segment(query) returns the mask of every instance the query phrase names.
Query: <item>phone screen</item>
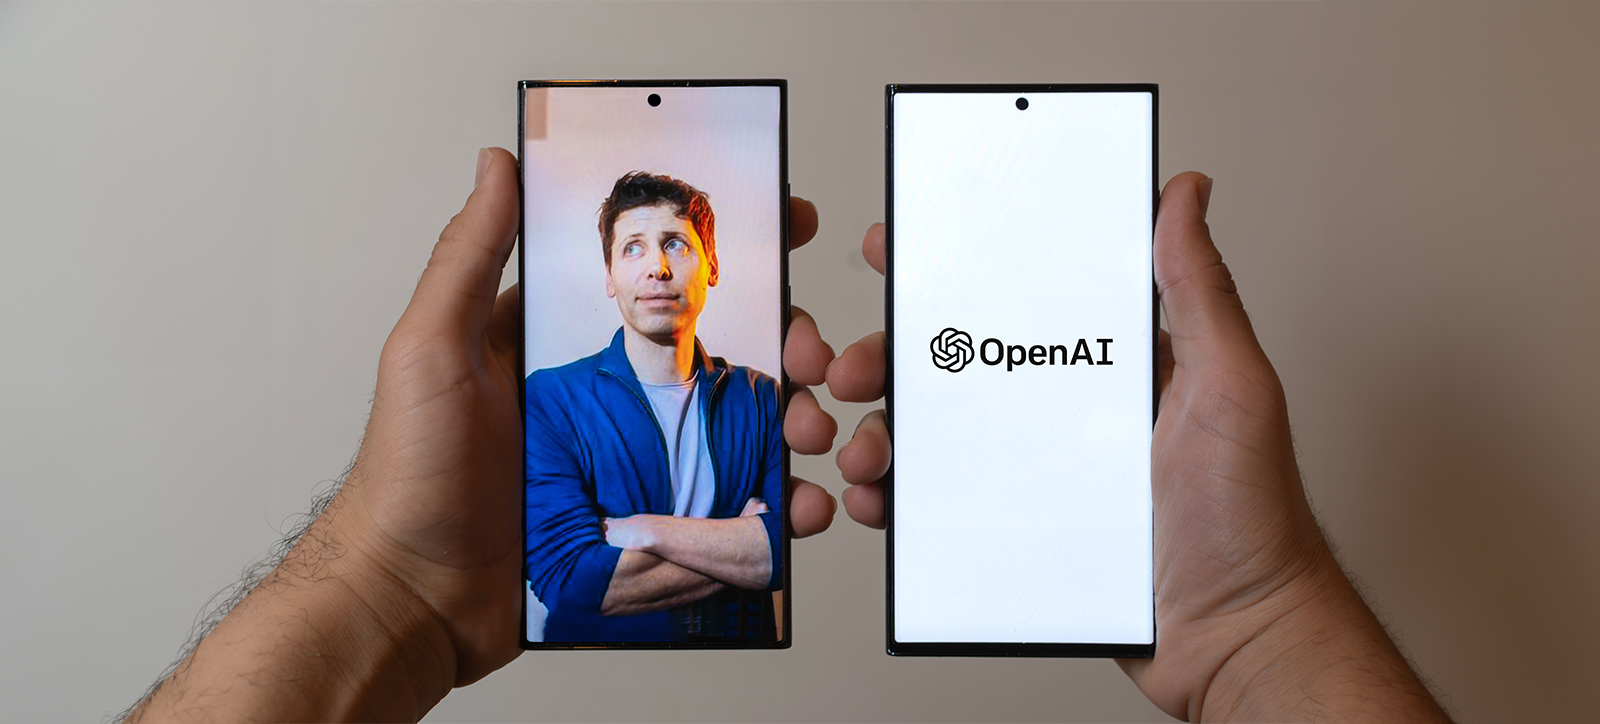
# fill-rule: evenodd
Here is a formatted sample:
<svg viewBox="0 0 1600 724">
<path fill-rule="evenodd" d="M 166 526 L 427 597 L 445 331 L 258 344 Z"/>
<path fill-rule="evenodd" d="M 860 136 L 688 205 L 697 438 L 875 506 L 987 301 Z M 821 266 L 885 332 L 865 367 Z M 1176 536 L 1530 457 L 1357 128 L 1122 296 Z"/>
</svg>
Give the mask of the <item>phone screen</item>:
<svg viewBox="0 0 1600 724">
<path fill-rule="evenodd" d="M 889 647 L 892 654 L 1149 656 L 1154 647 L 1151 445 L 1154 411 L 1156 318 L 1152 260 L 1156 86 L 889 86 L 889 417 L 894 449 L 889 515 Z"/>
<path fill-rule="evenodd" d="M 782 341 L 787 318 L 787 208 L 784 81 L 524 81 L 519 87 L 523 212 L 520 254 L 524 341 L 524 648 L 772 647 L 785 645 L 788 536 L 784 506 L 788 459 L 781 428 L 783 406 Z"/>
</svg>

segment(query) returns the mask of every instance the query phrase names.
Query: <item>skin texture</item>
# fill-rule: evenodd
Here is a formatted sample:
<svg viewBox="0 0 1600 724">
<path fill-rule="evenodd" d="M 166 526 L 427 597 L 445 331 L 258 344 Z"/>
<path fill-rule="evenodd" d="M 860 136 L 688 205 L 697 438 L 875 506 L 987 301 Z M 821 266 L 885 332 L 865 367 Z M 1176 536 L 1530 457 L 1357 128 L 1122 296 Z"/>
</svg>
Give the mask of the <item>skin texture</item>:
<svg viewBox="0 0 1600 724">
<path fill-rule="evenodd" d="M 708 289 L 719 281 L 715 252 L 709 252 L 688 218 L 679 218 L 671 205 L 661 204 L 631 209 L 620 214 L 615 222 L 611 258 L 606 277 L 606 294 L 617 302 L 623 321 L 625 349 L 638 377 L 644 382 L 658 384 L 681 382 L 689 378 L 693 360 L 697 320 L 706 303 Z"/>
<path fill-rule="evenodd" d="M 621 556 L 601 605 L 601 615 L 634 615 L 663 610 L 693 602 L 727 588 L 725 584 L 711 577 L 670 562 L 658 556 L 637 551 L 627 551 Z"/>
<path fill-rule="evenodd" d="M 638 515 L 622 519 L 607 519 L 606 537 L 609 544 L 657 556 L 735 587 L 749 589 L 765 589 L 771 577 L 771 554 L 765 527 L 751 511 L 755 506 L 764 511 L 766 506 L 753 498 L 741 517 L 721 519 L 702 519 L 662 515 Z M 613 531 L 622 526 L 627 527 L 616 539 L 623 542 L 614 542 Z"/>
<path fill-rule="evenodd" d="M 1152 444 L 1155 512 L 1157 651 L 1155 658 L 1118 662 L 1150 700 L 1172 716 L 1191 721 L 1447 721 L 1447 717 L 1416 676 L 1338 565 L 1307 503 L 1295 457 L 1283 389 L 1256 338 L 1233 281 L 1204 221 L 1213 181 L 1192 171 L 1173 178 L 1162 194 L 1155 233 L 1155 275 L 1171 333 L 1161 332 L 1160 407 Z M 884 527 L 884 489 L 892 452 L 882 410 L 868 414 L 836 458 L 843 478 L 853 486 L 843 496 L 849 516 L 870 527 Z M 871 402 L 883 396 L 886 359 L 881 331 L 852 344 L 829 366 L 829 390 L 841 401 Z M 875 224 L 862 242 L 866 260 L 882 273 L 885 259 L 884 228 Z"/>
<path fill-rule="evenodd" d="M 765 527 L 752 517 L 768 511 L 768 506 L 752 497 L 737 519 L 696 519 L 655 515 L 637 515 L 622 519 L 606 518 L 604 524 L 607 544 L 628 549 L 621 557 L 601 606 L 602 615 L 631 615 L 662 610 L 698 600 L 730 586 L 746 588 L 764 588 L 771 576 L 770 548 L 766 540 Z"/>
<path fill-rule="evenodd" d="M 516 349 L 520 319 L 516 287 L 496 296 L 503 269 L 513 249 L 520 204 L 515 157 L 501 148 L 480 151 L 476 186 L 465 207 L 443 231 L 409 304 L 383 348 L 371 418 L 353 467 L 339 493 L 272 573 L 223 619 L 131 715 L 129 721 L 254 721 L 417 720 L 453 688 L 474 682 L 518 656 L 519 607 L 521 456 Z M 820 383 L 833 354 L 803 311 L 795 309 L 785 348 L 785 370 L 799 386 Z M 837 425 L 806 394 L 786 411 L 785 436 L 796 451 L 827 452 Z M 793 534 L 805 538 L 829 527 L 835 501 L 818 486 L 792 478 L 789 506 Z M 816 209 L 798 198 L 791 206 L 791 244 L 799 246 L 816 234 Z"/>
</svg>

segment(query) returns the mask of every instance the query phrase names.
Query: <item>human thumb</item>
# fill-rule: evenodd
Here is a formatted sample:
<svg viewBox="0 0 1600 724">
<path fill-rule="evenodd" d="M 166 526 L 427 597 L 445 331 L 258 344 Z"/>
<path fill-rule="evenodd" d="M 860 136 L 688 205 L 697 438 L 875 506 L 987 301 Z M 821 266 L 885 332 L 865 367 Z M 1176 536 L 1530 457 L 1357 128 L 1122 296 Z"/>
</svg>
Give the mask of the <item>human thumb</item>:
<svg viewBox="0 0 1600 724">
<path fill-rule="evenodd" d="M 474 189 L 462 211 L 455 216 L 441 234 L 402 321 L 440 332 L 465 333 L 469 338 L 481 335 L 488 326 L 504 268 L 514 247 L 520 204 L 515 157 L 503 148 L 480 149 Z"/>
<path fill-rule="evenodd" d="M 1205 218 L 1213 180 L 1198 172 L 1186 172 L 1171 179 L 1162 192 L 1154 235 L 1154 263 L 1157 286 L 1171 335 L 1173 355 L 1181 366 L 1201 366 L 1245 362 L 1266 363 L 1231 274 L 1212 240 Z"/>
</svg>

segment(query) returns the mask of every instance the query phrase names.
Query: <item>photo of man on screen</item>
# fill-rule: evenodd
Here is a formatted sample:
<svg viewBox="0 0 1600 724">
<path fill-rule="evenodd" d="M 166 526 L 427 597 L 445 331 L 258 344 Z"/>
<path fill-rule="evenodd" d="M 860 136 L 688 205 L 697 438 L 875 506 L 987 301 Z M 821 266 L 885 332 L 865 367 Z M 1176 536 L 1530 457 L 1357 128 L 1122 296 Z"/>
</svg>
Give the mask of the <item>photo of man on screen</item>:
<svg viewBox="0 0 1600 724">
<path fill-rule="evenodd" d="M 533 591 L 548 610 L 542 640 L 549 642 L 725 642 L 777 640 L 773 592 L 782 586 L 784 458 L 777 382 L 772 377 L 708 354 L 695 334 L 709 288 L 718 284 L 714 212 L 705 193 L 676 178 L 634 170 L 618 180 L 598 211 L 606 294 L 615 300 L 623 322 L 605 349 L 569 364 L 535 371 L 526 380 L 526 574 Z"/>
</svg>

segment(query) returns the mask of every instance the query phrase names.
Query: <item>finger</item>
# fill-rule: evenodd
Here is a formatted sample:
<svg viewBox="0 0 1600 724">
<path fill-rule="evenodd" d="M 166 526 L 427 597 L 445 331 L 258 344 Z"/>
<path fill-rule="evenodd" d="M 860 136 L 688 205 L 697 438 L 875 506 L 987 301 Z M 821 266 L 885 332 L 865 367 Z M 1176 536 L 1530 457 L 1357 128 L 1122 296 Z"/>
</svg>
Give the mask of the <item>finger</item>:
<svg viewBox="0 0 1600 724">
<path fill-rule="evenodd" d="M 834 358 L 834 350 L 821 337 L 813 317 L 799 307 L 791 305 L 791 317 L 783 351 L 783 367 L 790 379 L 802 385 L 816 385 L 825 383 L 827 367 Z"/>
<path fill-rule="evenodd" d="M 489 324 L 502 272 L 513 248 L 517 227 L 520 197 L 516 175 L 516 159 L 505 149 L 480 149 L 480 181 L 469 197 L 463 210 L 454 217 L 441 234 L 402 320 L 406 323 L 430 326 L 436 330 L 460 331 L 470 338 L 480 336 Z"/>
<path fill-rule="evenodd" d="M 887 473 L 892 457 L 892 449 L 886 425 L 886 418 L 883 410 L 876 410 L 869 413 L 860 422 L 851 440 L 842 447 L 836 457 L 836 463 L 844 480 L 851 485 L 857 485 L 877 482 Z"/>
<path fill-rule="evenodd" d="M 1171 333 L 1172 350 L 1176 363 L 1185 365 L 1237 361 L 1239 353 L 1257 356 L 1261 362 L 1265 361 L 1234 282 L 1211 237 L 1205 218 L 1213 180 L 1195 172 L 1186 172 L 1170 180 L 1162 192 L 1154 237 L 1154 260 L 1157 285 Z"/>
<path fill-rule="evenodd" d="M 826 379 L 830 394 L 838 400 L 853 402 L 871 402 L 883 397 L 886 371 L 886 357 L 883 332 L 876 332 L 865 337 L 850 346 L 827 366 Z"/>
<path fill-rule="evenodd" d="M 868 483 L 848 488 L 842 496 L 847 513 L 851 518 L 861 524 L 872 528 L 881 529 L 885 528 L 885 511 L 883 487 L 881 483 Z"/>
<path fill-rule="evenodd" d="M 805 199 L 791 196 L 790 201 L 789 238 L 789 246 L 791 250 L 801 247 L 815 237 L 819 225 L 819 218 L 815 205 Z"/>
<path fill-rule="evenodd" d="M 796 386 L 791 394 L 783 425 L 784 436 L 791 449 L 802 454 L 815 455 L 826 453 L 832 448 L 833 439 L 837 433 L 837 424 L 833 417 L 821 409 L 813 393 L 803 386 Z"/>
<path fill-rule="evenodd" d="M 886 248 L 886 226 L 882 223 L 876 223 L 870 226 L 864 237 L 862 247 L 863 256 L 870 266 L 881 274 L 885 272 Z"/>
<path fill-rule="evenodd" d="M 791 526 L 795 538 L 804 538 L 824 531 L 831 526 L 837 507 L 837 501 L 823 488 L 800 478 L 791 476 L 790 499 L 789 505 Z"/>
</svg>

